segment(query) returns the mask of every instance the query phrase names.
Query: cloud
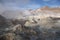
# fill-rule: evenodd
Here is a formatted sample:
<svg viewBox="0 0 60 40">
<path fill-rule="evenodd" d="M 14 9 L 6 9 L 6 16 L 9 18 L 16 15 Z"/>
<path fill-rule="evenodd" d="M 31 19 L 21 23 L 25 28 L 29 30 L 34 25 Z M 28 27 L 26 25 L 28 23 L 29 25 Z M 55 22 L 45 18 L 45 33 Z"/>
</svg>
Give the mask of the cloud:
<svg viewBox="0 0 60 40">
<path fill-rule="evenodd" d="M 7 18 L 15 18 L 19 16 L 24 16 L 20 14 L 22 12 L 19 12 L 23 10 L 22 9 L 23 7 L 21 6 L 25 6 L 31 1 L 29 0 L 0 0 L 0 15 L 1 15 Z"/>
<path fill-rule="evenodd" d="M 22 9 L 22 7 L 27 5 L 30 1 L 31 0 L 0 0 L 0 13 L 3 9 L 4 10 L 10 9 L 8 10 L 12 9 L 16 9 L 14 10 L 18 9 Z"/>
<path fill-rule="evenodd" d="M 29 0 L 1 0 L 0 4 L 1 3 L 7 5 L 7 4 L 12 5 L 12 4 L 15 5 L 25 5 L 29 3 L 31 1 Z"/>
<path fill-rule="evenodd" d="M 52 0 L 42 0 L 46 2 L 47 2 Z"/>
<path fill-rule="evenodd" d="M 60 5 L 52 5 L 51 7 L 55 8 L 53 7 L 57 8 L 60 8 Z"/>
<path fill-rule="evenodd" d="M 40 5 L 38 4 L 30 4 L 26 6 L 26 8 L 31 9 L 41 8 L 40 7 Z"/>
<path fill-rule="evenodd" d="M 0 15 L 3 11 L 8 10 L 15 10 L 18 9 L 16 10 L 23 9 L 20 7 L 25 6 L 31 1 L 29 0 L 0 0 Z"/>
</svg>

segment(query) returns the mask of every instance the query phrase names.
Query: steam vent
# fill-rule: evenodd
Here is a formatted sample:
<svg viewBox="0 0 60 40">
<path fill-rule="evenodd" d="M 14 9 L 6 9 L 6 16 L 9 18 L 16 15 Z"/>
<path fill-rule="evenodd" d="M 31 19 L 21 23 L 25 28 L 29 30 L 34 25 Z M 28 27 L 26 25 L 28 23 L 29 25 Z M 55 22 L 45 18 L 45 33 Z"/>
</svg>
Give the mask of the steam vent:
<svg viewBox="0 0 60 40">
<path fill-rule="evenodd" d="M 60 40 L 60 0 L 0 0 L 0 40 Z"/>
</svg>

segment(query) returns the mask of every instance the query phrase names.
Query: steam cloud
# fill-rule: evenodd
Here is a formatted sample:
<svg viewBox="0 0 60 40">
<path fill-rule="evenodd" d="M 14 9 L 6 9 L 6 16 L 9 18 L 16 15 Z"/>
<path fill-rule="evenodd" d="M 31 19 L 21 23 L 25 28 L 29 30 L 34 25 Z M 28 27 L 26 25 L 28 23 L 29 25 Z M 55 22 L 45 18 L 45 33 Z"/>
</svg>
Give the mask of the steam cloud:
<svg viewBox="0 0 60 40">
<path fill-rule="evenodd" d="M 30 0 L 0 0 L 0 15 L 3 15 L 4 17 L 13 18 L 11 17 L 15 18 L 20 15 L 22 14 L 20 14 L 22 10 L 21 11 L 21 7 L 26 5 L 29 4 Z"/>
</svg>

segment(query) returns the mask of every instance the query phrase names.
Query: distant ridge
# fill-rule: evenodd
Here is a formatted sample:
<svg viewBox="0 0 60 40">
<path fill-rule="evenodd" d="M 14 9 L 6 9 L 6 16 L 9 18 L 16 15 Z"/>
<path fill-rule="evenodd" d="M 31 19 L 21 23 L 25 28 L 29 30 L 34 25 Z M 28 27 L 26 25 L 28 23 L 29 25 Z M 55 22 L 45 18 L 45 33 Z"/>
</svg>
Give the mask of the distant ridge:
<svg viewBox="0 0 60 40">
<path fill-rule="evenodd" d="M 60 13 L 60 8 L 58 7 L 54 7 L 54 8 L 47 6 L 43 7 L 42 6 L 41 10 L 45 10 L 52 11 L 58 13 Z"/>
</svg>

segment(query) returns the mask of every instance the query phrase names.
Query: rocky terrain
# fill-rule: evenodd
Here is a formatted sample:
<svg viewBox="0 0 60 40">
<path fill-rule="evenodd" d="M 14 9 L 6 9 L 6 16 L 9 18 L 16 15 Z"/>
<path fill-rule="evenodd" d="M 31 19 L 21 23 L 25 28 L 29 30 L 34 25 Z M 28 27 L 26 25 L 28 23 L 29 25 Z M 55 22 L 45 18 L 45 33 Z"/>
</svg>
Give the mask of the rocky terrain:
<svg viewBox="0 0 60 40">
<path fill-rule="evenodd" d="M 60 12 L 59 12 L 60 11 L 60 8 L 50 8 L 46 6 L 47 7 L 39 8 L 35 10 L 26 10 L 24 12 L 19 12 L 19 11 L 7 11 L 7 12 L 6 11 L 4 12 L 0 15 L 0 40 L 60 40 Z M 16 15 L 16 13 L 18 14 Z M 15 15 L 14 15 L 15 12 Z M 21 14 L 21 15 L 18 15 Z M 10 13 L 11 13 L 11 14 Z M 14 16 L 13 15 L 14 15 Z M 8 16 L 8 17 L 7 17 Z M 11 16 L 12 16 L 12 17 Z M 16 16 L 16 17 L 15 16 Z M 9 19 L 10 18 L 10 19 Z"/>
</svg>

